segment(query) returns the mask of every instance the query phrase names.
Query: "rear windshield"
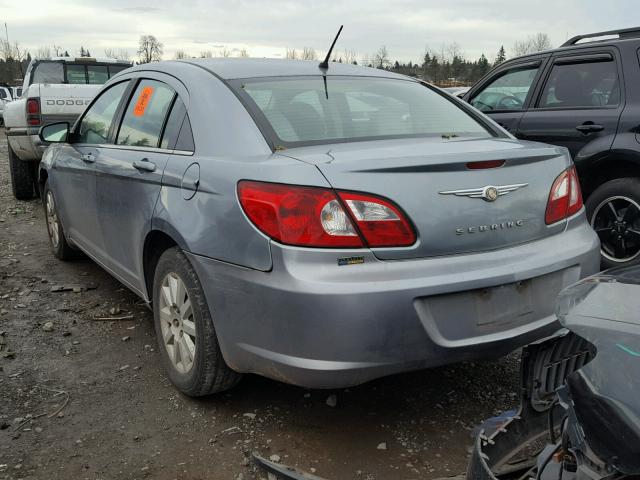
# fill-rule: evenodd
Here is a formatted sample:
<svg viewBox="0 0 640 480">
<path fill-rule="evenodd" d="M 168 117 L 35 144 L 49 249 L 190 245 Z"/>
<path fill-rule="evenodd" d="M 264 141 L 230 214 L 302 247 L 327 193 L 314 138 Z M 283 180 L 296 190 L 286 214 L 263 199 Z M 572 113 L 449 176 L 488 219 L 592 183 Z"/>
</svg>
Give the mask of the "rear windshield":
<svg viewBox="0 0 640 480">
<path fill-rule="evenodd" d="M 248 100 L 249 109 L 260 118 L 255 118 L 273 138 L 275 145 L 292 146 L 386 138 L 443 136 L 450 137 L 488 137 L 493 135 L 485 127 L 452 101 L 415 81 L 369 77 L 347 77 L 331 76 L 326 78 L 326 87 L 322 76 L 241 80 L 235 85 L 241 96 Z"/>
<path fill-rule="evenodd" d="M 42 62 L 37 65 L 33 73 L 31 83 L 76 84 L 104 84 L 107 80 L 121 71 L 129 67 L 131 65 L 101 65 L 81 63 L 76 63 L 53 61 L 55 62 Z"/>
</svg>

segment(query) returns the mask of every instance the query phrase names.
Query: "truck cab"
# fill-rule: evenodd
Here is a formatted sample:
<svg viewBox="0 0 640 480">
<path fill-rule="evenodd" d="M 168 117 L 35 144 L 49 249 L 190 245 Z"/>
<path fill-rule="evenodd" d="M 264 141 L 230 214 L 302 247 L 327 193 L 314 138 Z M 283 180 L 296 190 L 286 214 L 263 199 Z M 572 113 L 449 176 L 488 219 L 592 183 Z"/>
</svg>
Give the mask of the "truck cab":
<svg viewBox="0 0 640 480">
<path fill-rule="evenodd" d="M 57 122 L 67 122 L 71 125 L 84 110 L 106 81 L 131 65 L 129 61 L 83 57 L 56 57 L 48 59 L 36 59 L 29 64 L 24 79 L 21 98 L 6 104 L 3 114 L 8 144 L 12 186 L 15 197 L 19 199 L 31 199 L 37 192 L 35 185 L 37 166 L 47 145 L 39 140 L 38 133 L 41 126 Z"/>
</svg>

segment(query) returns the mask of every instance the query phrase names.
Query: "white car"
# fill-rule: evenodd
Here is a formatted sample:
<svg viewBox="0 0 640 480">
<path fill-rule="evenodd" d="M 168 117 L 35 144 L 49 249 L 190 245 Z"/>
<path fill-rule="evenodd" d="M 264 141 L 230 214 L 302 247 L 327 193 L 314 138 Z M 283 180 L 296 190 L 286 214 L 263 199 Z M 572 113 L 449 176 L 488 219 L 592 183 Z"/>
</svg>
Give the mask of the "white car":
<svg viewBox="0 0 640 480">
<path fill-rule="evenodd" d="M 41 126 L 57 122 L 67 122 L 71 125 L 91 101 L 105 82 L 118 73 L 132 65 L 129 61 L 90 58 L 56 57 L 49 59 L 37 59 L 30 63 L 25 74 L 20 99 L 5 104 L 3 114 L 9 148 L 8 149 L 13 193 L 17 199 L 31 199 L 36 192 L 34 182 L 38 164 L 47 145 L 39 140 L 38 133 Z M 7 87 L 8 96 L 12 94 Z"/>
</svg>

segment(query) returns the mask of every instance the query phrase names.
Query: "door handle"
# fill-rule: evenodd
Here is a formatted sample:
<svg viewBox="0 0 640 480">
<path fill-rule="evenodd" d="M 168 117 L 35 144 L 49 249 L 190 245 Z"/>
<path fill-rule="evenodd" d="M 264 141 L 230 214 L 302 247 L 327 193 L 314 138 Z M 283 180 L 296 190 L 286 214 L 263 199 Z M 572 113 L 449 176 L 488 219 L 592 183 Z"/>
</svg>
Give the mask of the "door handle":
<svg viewBox="0 0 640 480">
<path fill-rule="evenodd" d="M 142 159 L 142 160 L 133 162 L 133 167 L 140 171 L 150 172 L 154 172 L 156 170 L 156 166 L 155 163 L 151 162 L 146 158 Z"/>
<path fill-rule="evenodd" d="M 86 153 L 88 154 L 82 154 L 81 157 L 82 160 L 87 163 L 94 163 L 95 161 L 95 157 L 90 153 Z"/>
<path fill-rule="evenodd" d="M 584 134 L 587 134 L 599 132 L 603 130 L 604 130 L 604 126 L 596 124 L 590 123 L 584 123 L 584 124 L 576 126 L 576 130 Z"/>
</svg>

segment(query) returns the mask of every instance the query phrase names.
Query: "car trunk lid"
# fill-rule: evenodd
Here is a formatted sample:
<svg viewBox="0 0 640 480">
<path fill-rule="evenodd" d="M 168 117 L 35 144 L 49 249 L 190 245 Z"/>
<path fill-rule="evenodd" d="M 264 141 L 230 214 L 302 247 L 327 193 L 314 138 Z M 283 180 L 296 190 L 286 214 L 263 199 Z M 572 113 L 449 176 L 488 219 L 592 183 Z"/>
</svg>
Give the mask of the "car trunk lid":
<svg viewBox="0 0 640 480">
<path fill-rule="evenodd" d="M 317 166 L 334 189 L 364 192 L 385 197 L 396 203 L 406 214 L 415 227 L 418 239 L 412 247 L 372 249 L 380 260 L 394 260 L 478 252 L 508 247 L 552 235 L 564 231 L 566 220 L 549 226 L 545 224 L 545 211 L 551 186 L 556 177 L 569 166 L 569 161 L 563 150 L 557 147 L 505 139 L 460 139 L 448 140 L 439 138 L 358 142 L 299 148 L 280 153 Z M 505 161 L 500 168 L 469 169 L 469 162 L 486 162 L 495 160 Z M 501 194 L 492 201 L 483 200 L 483 195 Z"/>
</svg>

